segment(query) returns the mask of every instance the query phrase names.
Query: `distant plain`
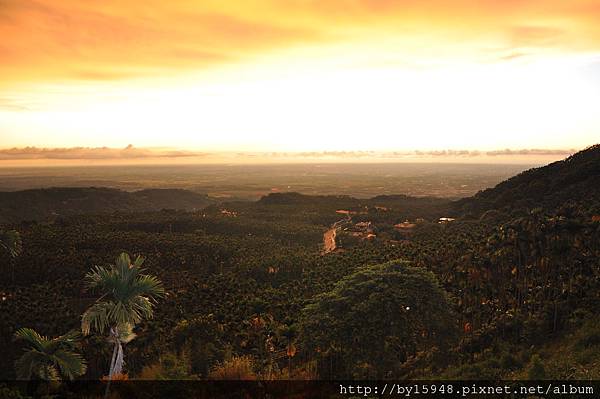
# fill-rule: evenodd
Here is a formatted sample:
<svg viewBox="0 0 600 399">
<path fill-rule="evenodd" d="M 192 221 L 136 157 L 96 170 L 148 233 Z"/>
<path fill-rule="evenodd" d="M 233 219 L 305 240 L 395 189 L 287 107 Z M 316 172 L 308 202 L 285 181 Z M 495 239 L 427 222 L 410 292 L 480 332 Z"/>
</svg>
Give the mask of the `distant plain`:
<svg viewBox="0 0 600 399">
<path fill-rule="evenodd" d="M 0 168 L 0 191 L 14 191 L 36 188 L 59 187 L 108 187 L 131 191 L 149 188 L 181 188 L 208 195 L 217 199 L 255 200 L 268 193 L 293 191 L 311 195 L 348 195 L 359 198 L 366 198 L 378 195 L 395 194 L 457 198 L 470 196 L 483 189 L 487 188 L 536 165 L 433 163 L 375 163 L 371 164 L 325 163 L 306 164 L 222 165 L 91 166 Z"/>
</svg>

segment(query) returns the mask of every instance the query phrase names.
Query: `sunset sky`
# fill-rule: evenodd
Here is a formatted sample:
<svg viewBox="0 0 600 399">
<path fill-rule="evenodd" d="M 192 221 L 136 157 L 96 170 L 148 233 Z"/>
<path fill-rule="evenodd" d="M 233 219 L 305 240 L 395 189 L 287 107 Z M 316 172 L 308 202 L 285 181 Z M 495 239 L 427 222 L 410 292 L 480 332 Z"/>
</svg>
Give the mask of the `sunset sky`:
<svg viewBox="0 0 600 399">
<path fill-rule="evenodd" d="M 0 149 L 34 146 L 39 148 L 100 147 L 125 148 L 129 143 L 141 148 L 166 148 L 190 151 L 394 151 L 415 150 L 580 149 L 600 141 L 600 1 L 576 0 L 397 0 L 282 0 L 126 1 L 0 0 Z"/>
</svg>

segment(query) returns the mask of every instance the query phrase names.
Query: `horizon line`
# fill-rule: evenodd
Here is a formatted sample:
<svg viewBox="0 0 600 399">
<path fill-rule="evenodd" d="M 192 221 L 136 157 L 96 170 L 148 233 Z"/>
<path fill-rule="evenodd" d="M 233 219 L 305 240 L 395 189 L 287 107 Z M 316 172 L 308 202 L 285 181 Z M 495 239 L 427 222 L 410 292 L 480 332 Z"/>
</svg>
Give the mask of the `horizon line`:
<svg viewBox="0 0 600 399">
<path fill-rule="evenodd" d="M 569 156 L 580 150 L 572 148 L 568 149 L 534 148 L 502 148 L 489 150 L 469 149 L 442 149 L 352 150 L 314 150 L 296 151 L 274 150 L 213 150 L 205 151 L 158 147 L 136 147 L 130 144 L 125 147 L 84 147 L 80 146 L 68 147 L 39 147 L 35 146 L 0 148 L 0 164 L 35 162 L 74 162 L 78 161 L 99 162 L 117 162 L 121 161 L 140 162 L 152 161 L 164 164 L 168 160 L 176 163 L 238 163 L 246 161 L 250 163 L 262 162 L 267 163 L 290 161 L 361 161 L 367 160 L 385 162 L 412 161 L 466 160 L 474 161 L 483 159 L 504 161 L 524 158 L 529 160 L 537 158 L 541 161 L 546 161 L 550 158 L 561 159 Z"/>
</svg>

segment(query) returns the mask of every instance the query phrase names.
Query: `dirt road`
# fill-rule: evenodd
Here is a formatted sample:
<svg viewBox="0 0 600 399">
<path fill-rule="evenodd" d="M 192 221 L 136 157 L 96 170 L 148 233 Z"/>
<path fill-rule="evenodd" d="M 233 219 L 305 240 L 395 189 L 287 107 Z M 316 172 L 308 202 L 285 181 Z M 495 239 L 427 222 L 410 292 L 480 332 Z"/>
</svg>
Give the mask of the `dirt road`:
<svg viewBox="0 0 600 399">
<path fill-rule="evenodd" d="M 323 253 L 328 253 L 334 251 L 336 248 L 336 233 L 337 229 L 335 228 L 331 228 L 324 233 L 323 238 L 324 245 L 324 249 Z"/>
</svg>

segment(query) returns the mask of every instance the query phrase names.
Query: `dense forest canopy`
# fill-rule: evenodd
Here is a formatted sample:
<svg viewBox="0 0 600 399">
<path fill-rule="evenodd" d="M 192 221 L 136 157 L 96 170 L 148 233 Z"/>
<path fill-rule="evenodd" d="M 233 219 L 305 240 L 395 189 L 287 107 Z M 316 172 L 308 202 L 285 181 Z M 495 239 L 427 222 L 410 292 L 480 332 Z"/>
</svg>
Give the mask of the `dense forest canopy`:
<svg viewBox="0 0 600 399">
<path fill-rule="evenodd" d="M 419 351 L 443 348 L 447 350 L 457 327 L 446 293 L 440 286 L 434 274 L 422 268 L 415 268 L 405 262 L 394 261 L 383 264 L 363 267 L 343 278 L 331 290 L 316 296 L 303 310 L 300 322 L 305 345 L 312 350 L 322 352 L 327 356 L 336 358 L 338 364 L 345 369 L 346 378 L 379 379 L 393 377 L 406 361 Z"/>
<path fill-rule="evenodd" d="M 160 210 L 164 208 L 193 210 L 203 208 L 212 202 L 207 196 L 180 189 L 147 189 L 131 192 L 127 192 L 116 189 L 98 187 L 80 188 L 65 188 L 34 189 L 12 192 L 0 192 L 0 223 L 11 223 L 23 221 L 45 220 L 52 217 L 85 214 L 94 214 L 118 211 L 133 212 Z"/>
<path fill-rule="evenodd" d="M 21 222 L 24 208 L 4 219 L 4 231 L 18 230 L 21 250 L 17 257 L 2 251 L 2 266 L 14 271 L 14 279 L 0 280 L 0 354 L 10 365 L 22 355 L 25 343 L 12 338 L 23 327 L 32 328 L 44 337 L 59 337 L 80 327 L 82 313 L 99 299 L 86 291 L 85 277 L 92 267 L 111 265 L 122 252 L 145 257 L 144 272 L 157 277 L 165 288 L 165 297 L 155 306 L 153 317 L 141 319 L 132 331 L 137 337 L 128 343 L 124 371 L 131 378 L 255 378 L 278 379 L 386 377 L 407 378 L 526 378 L 530 372 L 558 378 L 600 377 L 600 326 L 593 323 L 600 308 L 600 218 L 599 205 L 600 147 L 596 146 L 558 163 L 528 171 L 474 197 L 454 202 L 446 199 L 384 196 L 364 200 L 343 196 L 309 196 L 295 193 L 271 194 L 258 201 L 208 203 L 195 195 L 181 201 L 183 210 L 160 210 L 164 198 L 182 194 L 161 192 L 129 193 L 87 189 L 85 204 L 110 203 L 116 199 L 134 201 L 131 210 L 92 206 L 80 212 Z M 88 364 L 82 378 L 98 379 L 105 375 L 112 353 L 101 335 L 82 336 L 81 351 Z M 59 190 L 41 193 L 55 199 L 33 201 L 33 214 L 40 216 L 61 202 Z M 323 253 L 323 234 L 333 229 L 338 232 L 335 250 Z M 2 366 L 0 378 L 15 378 L 15 369 Z M 3 215 L 15 211 L 2 206 Z M 547 360 L 540 372 L 539 359 Z"/>
</svg>

